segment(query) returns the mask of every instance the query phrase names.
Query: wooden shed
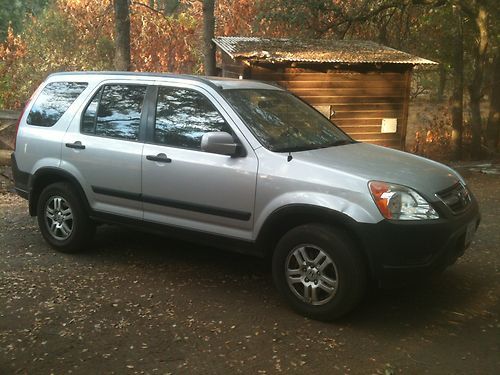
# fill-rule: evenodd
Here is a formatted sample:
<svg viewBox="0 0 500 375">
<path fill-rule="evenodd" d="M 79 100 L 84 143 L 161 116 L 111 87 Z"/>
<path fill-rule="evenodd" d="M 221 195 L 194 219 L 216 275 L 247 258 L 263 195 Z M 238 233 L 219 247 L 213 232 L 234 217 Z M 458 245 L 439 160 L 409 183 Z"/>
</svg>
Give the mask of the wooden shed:
<svg viewBox="0 0 500 375">
<path fill-rule="evenodd" d="M 313 40 L 282 39 L 251 37 L 218 37 L 213 40 L 222 53 L 222 76 L 273 82 L 288 89 L 312 105 L 328 117 L 356 140 L 382 145 L 404 150 L 407 124 L 412 69 L 417 65 L 434 65 L 434 62 L 369 41 L 338 40 L 317 39 Z"/>
</svg>

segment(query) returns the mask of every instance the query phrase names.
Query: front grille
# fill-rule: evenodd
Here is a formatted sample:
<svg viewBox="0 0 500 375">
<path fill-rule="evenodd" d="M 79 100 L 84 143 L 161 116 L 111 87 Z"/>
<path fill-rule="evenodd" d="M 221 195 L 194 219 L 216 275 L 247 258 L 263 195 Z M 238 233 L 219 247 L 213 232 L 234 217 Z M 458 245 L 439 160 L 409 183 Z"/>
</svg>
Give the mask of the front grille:
<svg viewBox="0 0 500 375">
<path fill-rule="evenodd" d="M 437 193 L 436 195 L 453 213 L 457 214 L 463 212 L 471 202 L 471 198 L 470 194 L 465 186 L 459 182 L 454 185 L 442 191 Z"/>
</svg>

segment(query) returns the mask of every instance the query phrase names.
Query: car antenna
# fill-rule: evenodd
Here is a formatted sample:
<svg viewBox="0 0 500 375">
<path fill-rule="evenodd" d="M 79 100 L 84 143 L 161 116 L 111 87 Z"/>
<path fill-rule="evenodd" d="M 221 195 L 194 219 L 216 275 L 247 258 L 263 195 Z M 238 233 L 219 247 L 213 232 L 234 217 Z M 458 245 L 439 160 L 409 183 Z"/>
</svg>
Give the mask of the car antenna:
<svg viewBox="0 0 500 375">
<path fill-rule="evenodd" d="M 290 150 L 287 158 L 287 161 L 290 162 L 293 158 L 291 151 Z"/>
</svg>

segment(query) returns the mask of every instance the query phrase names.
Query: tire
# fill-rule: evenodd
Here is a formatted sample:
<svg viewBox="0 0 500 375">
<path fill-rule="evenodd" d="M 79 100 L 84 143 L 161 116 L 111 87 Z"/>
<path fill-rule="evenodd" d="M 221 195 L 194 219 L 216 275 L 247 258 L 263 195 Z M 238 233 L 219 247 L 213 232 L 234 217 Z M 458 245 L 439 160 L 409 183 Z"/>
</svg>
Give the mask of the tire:
<svg viewBox="0 0 500 375">
<path fill-rule="evenodd" d="M 294 310 L 303 315 L 316 320 L 329 321 L 336 319 L 350 312 L 360 301 L 364 295 L 367 282 L 367 271 L 364 260 L 351 239 L 340 230 L 326 225 L 318 224 L 307 224 L 292 229 L 284 235 L 278 243 L 273 255 L 272 266 L 274 283 L 281 294 Z"/>
<path fill-rule="evenodd" d="M 95 226 L 88 216 L 80 197 L 71 184 L 63 182 L 59 182 L 47 186 L 41 193 L 37 205 L 37 217 L 39 228 L 45 240 L 55 249 L 61 252 L 70 253 L 74 253 L 83 250 L 86 245 L 91 241 L 95 232 Z"/>
</svg>

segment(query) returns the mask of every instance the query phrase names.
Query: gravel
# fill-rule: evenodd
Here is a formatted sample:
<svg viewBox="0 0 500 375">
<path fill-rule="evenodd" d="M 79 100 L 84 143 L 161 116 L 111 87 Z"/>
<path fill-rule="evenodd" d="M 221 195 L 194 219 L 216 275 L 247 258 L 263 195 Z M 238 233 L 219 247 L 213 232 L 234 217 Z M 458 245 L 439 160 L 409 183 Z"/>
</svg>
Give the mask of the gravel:
<svg viewBox="0 0 500 375">
<path fill-rule="evenodd" d="M 459 261 L 439 278 L 418 281 L 417 285 L 390 290 L 372 289 L 360 307 L 346 318 L 331 324 L 312 321 L 295 314 L 283 303 L 272 286 L 270 268 L 266 261 L 111 226 L 100 226 L 92 247 L 82 254 L 68 255 L 55 252 L 42 241 L 35 220 L 27 215 L 27 202 L 10 192 L 13 184 L 0 175 L 0 374 L 118 373 L 143 374 L 220 374 L 233 373 L 266 374 L 284 373 L 443 374 L 492 374 L 500 371 L 500 259 L 498 255 L 500 240 L 500 176 L 470 172 L 468 179 L 481 204 L 483 221 L 471 247 Z"/>
</svg>

